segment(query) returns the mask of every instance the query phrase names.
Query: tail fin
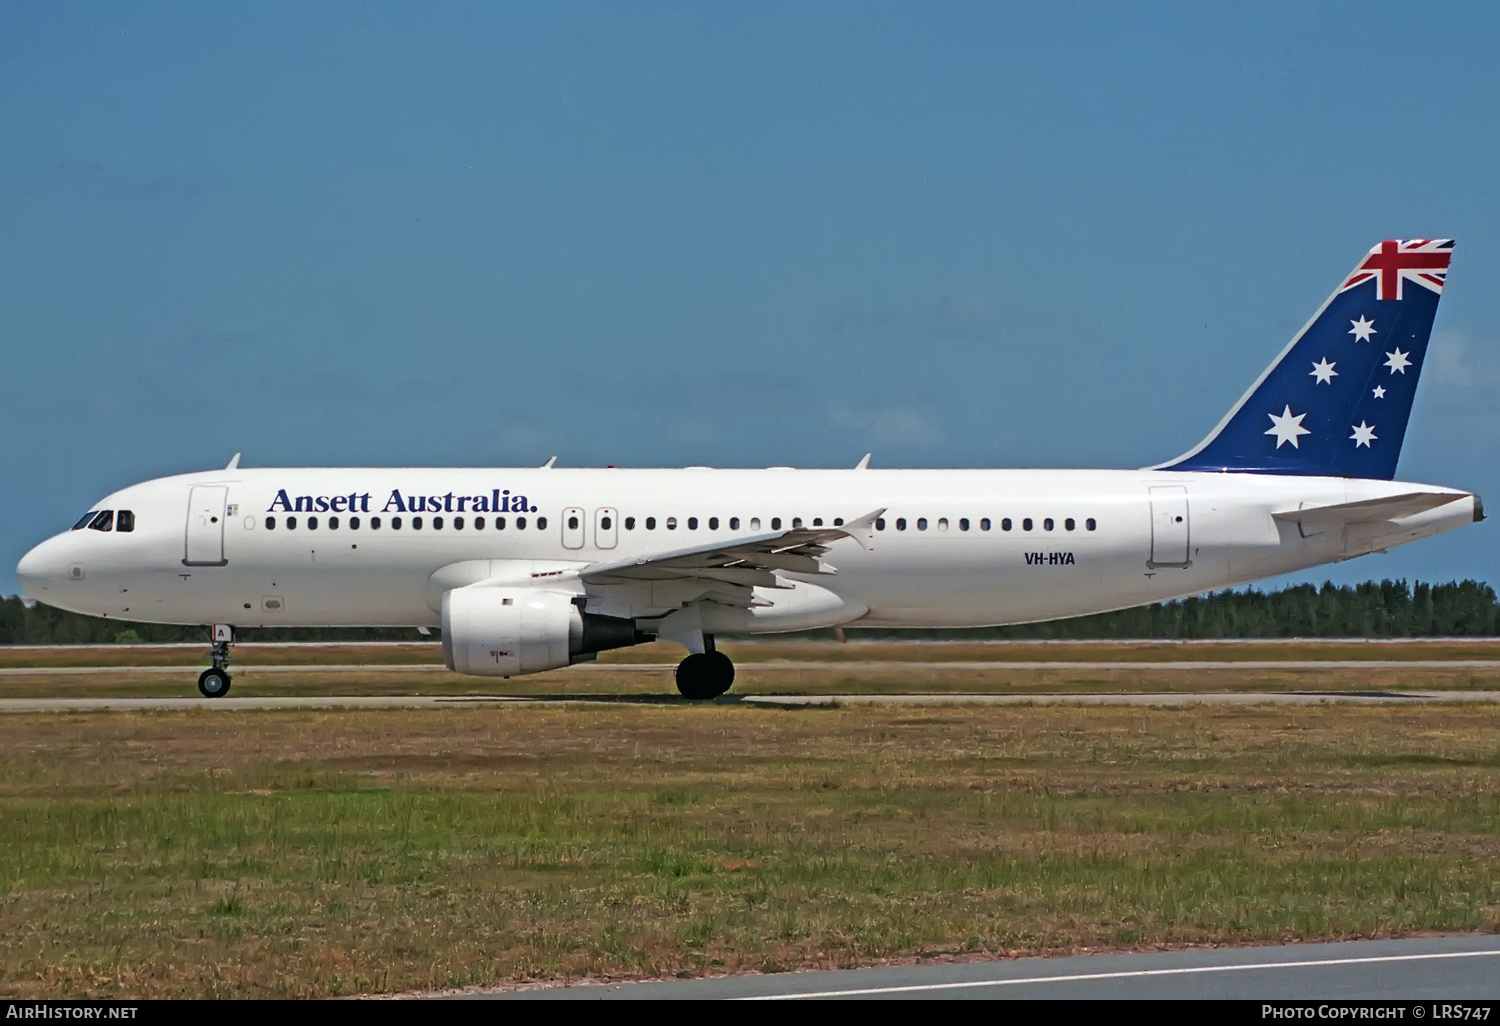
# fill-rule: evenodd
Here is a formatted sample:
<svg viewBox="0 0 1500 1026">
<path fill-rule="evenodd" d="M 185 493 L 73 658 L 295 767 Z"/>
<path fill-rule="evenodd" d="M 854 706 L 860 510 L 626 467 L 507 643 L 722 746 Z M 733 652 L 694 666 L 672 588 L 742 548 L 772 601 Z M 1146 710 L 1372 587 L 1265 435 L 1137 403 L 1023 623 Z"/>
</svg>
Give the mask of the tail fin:
<svg viewBox="0 0 1500 1026">
<path fill-rule="evenodd" d="M 1453 240 L 1388 240 L 1374 247 L 1212 432 L 1190 452 L 1154 469 L 1245 472 L 1387 479 L 1393 478 L 1453 247 Z"/>
</svg>

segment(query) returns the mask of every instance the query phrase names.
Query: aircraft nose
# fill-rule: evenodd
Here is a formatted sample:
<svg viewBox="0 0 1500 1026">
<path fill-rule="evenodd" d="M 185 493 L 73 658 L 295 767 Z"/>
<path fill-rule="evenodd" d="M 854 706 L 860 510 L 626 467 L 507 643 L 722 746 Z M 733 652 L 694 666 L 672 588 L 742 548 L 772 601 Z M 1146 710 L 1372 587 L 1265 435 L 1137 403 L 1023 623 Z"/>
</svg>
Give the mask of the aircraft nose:
<svg viewBox="0 0 1500 1026">
<path fill-rule="evenodd" d="M 17 565 L 16 575 L 23 591 L 30 598 L 40 598 L 47 594 L 50 589 L 63 581 L 71 571 L 61 546 L 55 538 L 43 542 L 26 553 Z"/>
</svg>

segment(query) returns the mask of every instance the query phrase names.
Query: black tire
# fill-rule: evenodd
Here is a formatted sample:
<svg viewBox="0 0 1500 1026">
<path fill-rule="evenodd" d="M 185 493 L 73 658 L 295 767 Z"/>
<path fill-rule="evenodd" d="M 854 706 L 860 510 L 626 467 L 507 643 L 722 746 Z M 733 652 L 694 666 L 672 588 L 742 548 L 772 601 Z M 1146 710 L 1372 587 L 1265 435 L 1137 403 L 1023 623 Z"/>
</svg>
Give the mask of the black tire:
<svg viewBox="0 0 1500 1026">
<path fill-rule="evenodd" d="M 715 698 L 725 693 L 732 685 L 735 674 L 733 662 L 721 652 L 689 654 L 676 669 L 676 682 L 679 692 L 686 698 L 694 700 L 705 700 Z"/>
<path fill-rule="evenodd" d="M 224 670 L 216 668 L 209 668 L 202 673 L 198 679 L 198 687 L 202 695 L 207 698 L 220 698 L 227 694 L 230 688 L 232 681 L 230 674 Z"/>
</svg>

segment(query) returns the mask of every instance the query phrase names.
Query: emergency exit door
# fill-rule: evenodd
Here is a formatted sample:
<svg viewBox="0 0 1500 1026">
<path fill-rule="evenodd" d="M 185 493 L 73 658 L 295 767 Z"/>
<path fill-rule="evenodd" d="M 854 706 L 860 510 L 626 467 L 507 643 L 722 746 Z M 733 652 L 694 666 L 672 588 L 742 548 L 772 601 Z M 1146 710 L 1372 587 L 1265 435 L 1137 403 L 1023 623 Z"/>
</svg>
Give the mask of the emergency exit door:
<svg viewBox="0 0 1500 1026">
<path fill-rule="evenodd" d="M 578 549 L 583 546 L 585 532 L 583 508 L 570 507 L 563 510 L 562 519 L 562 545 L 568 549 Z"/>
<path fill-rule="evenodd" d="M 603 549 L 611 549 L 616 547 L 618 535 L 618 514 L 616 509 L 607 507 L 595 510 L 594 531 L 595 547 Z"/>
<path fill-rule="evenodd" d="M 225 566 L 224 543 L 225 510 L 228 486 L 196 486 L 191 489 L 187 520 L 184 565 L 195 566 Z"/>
<path fill-rule="evenodd" d="M 1152 516 L 1152 530 L 1150 566 L 1187 567 L 1190 563 L 1189 511 L 1187 493 L 1185 486 L 1155 486 L 1150 488 L 1150 500 Z"/>
</svg>

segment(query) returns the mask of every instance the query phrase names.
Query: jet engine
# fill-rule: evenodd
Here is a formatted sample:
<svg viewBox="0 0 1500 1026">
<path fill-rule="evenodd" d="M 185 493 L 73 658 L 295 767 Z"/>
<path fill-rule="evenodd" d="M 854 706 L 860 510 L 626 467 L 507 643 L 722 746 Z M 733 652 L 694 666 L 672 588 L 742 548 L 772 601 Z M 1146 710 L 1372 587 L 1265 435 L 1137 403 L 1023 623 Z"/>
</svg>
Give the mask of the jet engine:
<svg viewBox="0 0 1500 1026">
<path fill-rule="evenodd" d="M 592 659 L 597 652 L 650 640 L 651 636 L 637 631 L 633 620 L 584 613 L 573 603 L 574 596 L 565 592 L 477 585 L 450 590 L 442 596 L 442 637 L 446 664 L 450 670 L 469 675 L 505 677 L 540 672 Z"/>
</svg>

